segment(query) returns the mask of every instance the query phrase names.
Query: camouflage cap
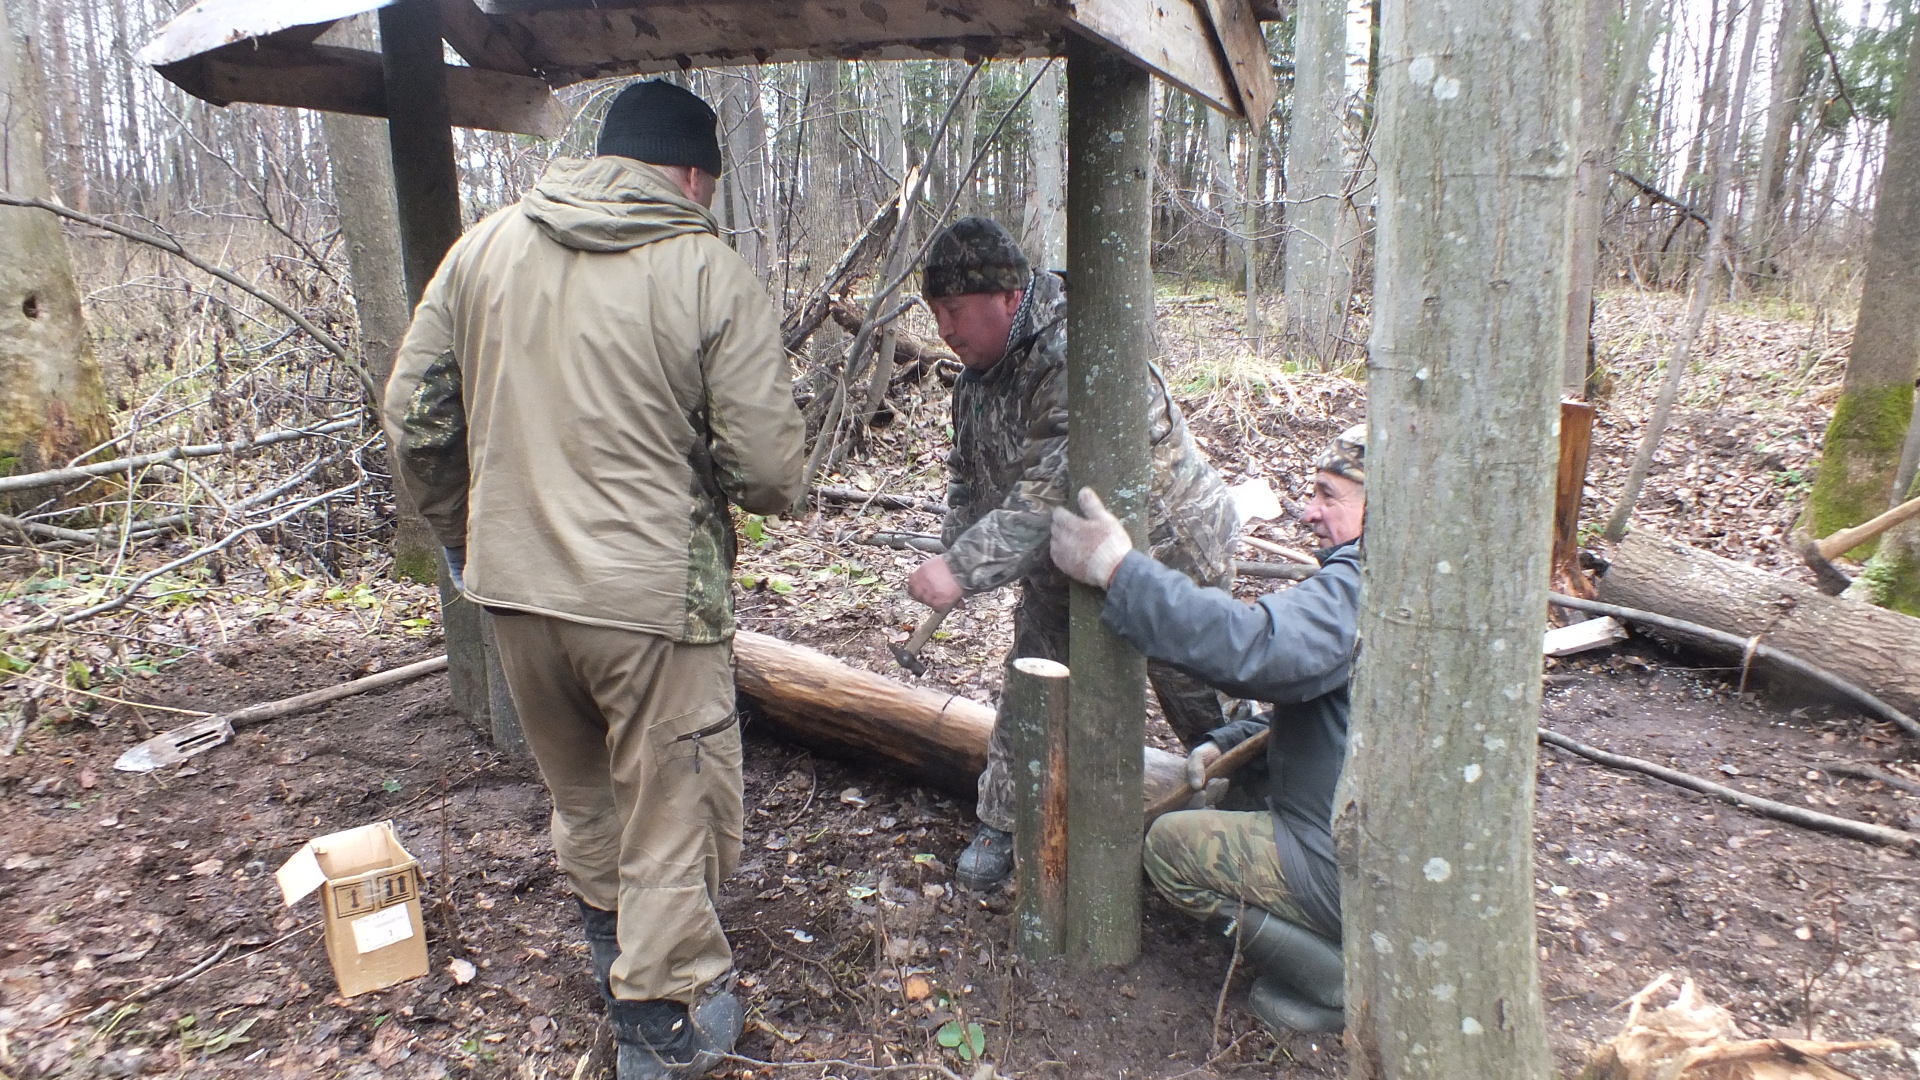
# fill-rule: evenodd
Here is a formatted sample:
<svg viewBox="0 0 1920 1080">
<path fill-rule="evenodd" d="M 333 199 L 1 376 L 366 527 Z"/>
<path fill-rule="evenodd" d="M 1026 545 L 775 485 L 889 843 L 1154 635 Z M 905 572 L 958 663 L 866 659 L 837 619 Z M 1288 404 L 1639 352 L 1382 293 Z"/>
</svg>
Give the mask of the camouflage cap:
<svg viewBox="0 0 1920 1080">
<path fill-rule="evenodd" d="M 923 269 L 922 296 L 927 299 L 967 294 L 1003 292 L 1026 289 L 1030 276 L 1029 261 L 1014 238 L 998 223 L 985 217 L 971 216 L 956 221 L 937 236 L 931 245 Z"/>
<path fill-rule="evenodd" d="M 1325 448 L 1315 461 L 1315 470 L 1332 473 L 1362 484 L 1366 482 L 1364 463 L 1366 449 L 1367 427 L 1364 423 L 1347 428 Z"/>
</svg>

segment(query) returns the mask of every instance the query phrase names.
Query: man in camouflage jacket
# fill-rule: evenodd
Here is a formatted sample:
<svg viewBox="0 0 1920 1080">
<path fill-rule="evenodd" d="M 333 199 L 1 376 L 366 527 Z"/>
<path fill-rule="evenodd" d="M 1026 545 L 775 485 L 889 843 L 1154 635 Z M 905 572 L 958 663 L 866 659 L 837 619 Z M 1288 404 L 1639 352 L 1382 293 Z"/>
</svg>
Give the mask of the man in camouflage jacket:
<svg viewBox="0 0 1920 1080">
<path fill-rule="evenodd" d="M 911 596 L 934 607 L 949 607 L 964 596 L 1019 582 L 1023 589 L 1009 658 L 1040 657 L 1064 662 L 1067 654 L 1067 581 L 1047 558 L 1052 509 L 1066 502 L 1067 439 L 1065 415 L 1066 295 L 1060 276 L 1032 269 L 1017 243 L 999 224 L 981 217 L 956 221 L 930 246 L 922 289 L 942 334 L 965 365 L 953 393 L 954 448 L 949 456 L 948 514 L 943 527 L 945 553 L 922 564 L 908 581 Z M 1155 469 L 1148 536 L 1155 556 L 1203 585 L 1230 585 L 1238 519 L 1228 491 L 1194 443 L 1158 369 L 1149 368 L 1154 384 L 1148 420 Z M 1012 866 L 1012 795 L 1007 731 L 996 724 L 978 798 L 979 833 L 957 863 L 956 879 L 967 888 L 985 888 L 1007 876 Z M 1168 665 L 1154 663 L 1148 672 L 1169 724 L 1186 746 L 1197 745 L 1224 722 L 1217 693 Z"/>
</svg>

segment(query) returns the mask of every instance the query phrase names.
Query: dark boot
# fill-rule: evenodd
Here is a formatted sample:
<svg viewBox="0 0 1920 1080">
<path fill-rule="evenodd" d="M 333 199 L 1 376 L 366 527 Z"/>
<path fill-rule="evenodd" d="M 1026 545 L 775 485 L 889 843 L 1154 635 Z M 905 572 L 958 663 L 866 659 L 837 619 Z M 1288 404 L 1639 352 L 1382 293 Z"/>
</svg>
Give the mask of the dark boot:
<svg viewBox="0 0 1920 1080">
<path fill-rule="evenodd" d="M 1288 1031 L 1304 1033 L 1329 1033 L 1341 1031 L 1344 1026 L 1344 1010 L 1322 1006 L 1307 1000 L 1273 977 L 1261 976 L 1254 981 L 1248 1000 L 1248 1009 L 1275 1034 L 1282 1034 Z"/>
<path fill-rule="evenodd" d="M 617 933 L 617 916 L 615 912 L 597 908 L 576 897 L 583 919 L 586 937 L 589 944 L 594 975 L 604 1000 L 610 1003 L 614 1000 L 610 985 L 610 970 L 620 952 Z"/>
<path fill-rule="evenodd" d="M 1268 1026 L 1306 1032 L 1338 1031 L 1343 1027 L 1344 967 L 1341 946 L 1308 929 L 1254 906 L 1241 907 L 1236 926 L 1229 924 L 1229 933 L 1238 935 L 1243 955 L 1258 976 L 1249 1000 L 1249 1008 Z"/>
<path fill-rule="evenodd" d="M 744 1016 L 737 999 L 728 992 L 709 997 L 690 1012 L 684 1004 L 671 1001 L 613 1001 L 608 1010 L 616 1038 L 618 1080 L 694 1080 L 707 1075 L 732 1052 L 742 1028 Z"/>
<path fill-rule="evenodd" d="M 983 892 L 1008 877 L 1013 868 L 1014 854 L 1013 835 L 982 823 L 974 839 L 957 859 L 954 876 L 955 882 L 965 889 Z"/>
</svg>

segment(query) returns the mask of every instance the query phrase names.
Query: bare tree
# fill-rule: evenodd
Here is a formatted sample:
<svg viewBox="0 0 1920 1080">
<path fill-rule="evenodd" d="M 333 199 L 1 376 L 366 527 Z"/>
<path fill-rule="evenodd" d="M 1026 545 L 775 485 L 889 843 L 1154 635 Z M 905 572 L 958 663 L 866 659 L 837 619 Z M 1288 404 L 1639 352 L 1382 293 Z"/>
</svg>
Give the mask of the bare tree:
<svg viewBox="0 0 1920 1080">
<path fill-rule="evenodd" d="M 1325 367 L 1335 359 L 1339 338 L 1344 332 L 1350 270 L 1341 251 L 1340 221 L 1347 174 L 1344 143 L 1346 0 L 1301 0 L 1296 12 L 1293 114 L 1288 150 L 1286 203 L 1287 223 L 1285 288 L 1288 336 L 1293 350 Z"/>
<path fill-rule="evenodd" d="M 391 371 L 393 357 L 410 323 L 411 313 L 401 272 L 403 264 L 388 135 L 384 121 L 325 111 L 322 121 L 335 201 L 344 238 L 358 323 L 360 361 L 375 385 L 383 388 Z M 392 485 L 397 510 L 392 569 L 395 577 L 424 584 L 435 583 L 439 573 L 439 543 L 403 485 Z M 348 25 L 336 31 L 346 45 L 376 50 L 375 16 L 363 14 L 348 20 Z"/>
<path fill-rule="evenodd" d="M 1902 97 L 1889 135 L 1866 270 L 1866 279 L 1839 402 L 1827 436 L 1813 498 L 1816 536 L 1859 522 L 1911 493 L 1914 458 L 1920 458 L 1920 426 L 1913 425 L 1913 383 L 1920 358 L 1920 31 L 1910 37 Z M 1886 534 L 1863 579 L 1874 603 L 1920 616 L 1920 527 L 1908 522 Z M 1890 459 L 1889 450 L 1899 451 L 1902 432 L 1906 437 L 1904 489 L 1874 485 Z"/>
<path fill-rule="evenodd" d="M 1062 134 L 1061 84 L 1057 65 L 1050 65 L 1042 72 L 1031 97 L 1031 135 L 1028 148 L 1032 161 L 1032 181 L 1027 200 L 1024 233 L 1024 247 L 1036 265 L 1056 269 L 1066 266 L 1065 235 L 1065 144 Z"/>
<path fill-rule="evenodd" d="M 31 471 L 71 457 L 96 444 L 105 434 L 107 421 L 104 386 L 86 339 L 80 296 L 59 221 L 53 214 L 21 207 L 0 207 L 0 473 Z M 0 189 L 27 198 L 46 198 L 50 195 L 41 124 L 40 92 L 21 58 L 4 4 L 0 9 Z"/>
<path fill-rule="evenodd" d="M 1383 11 L 1377 156 L 1380 194 L 1370 379 L 1366 569 L 1347 770 L 1336 798 L 1348 980 L 1347 1020 L 1356 1076 L 1545 1078 L 1553 1075 L 1536 967 L 1532 859 L 1536 730 L 1541 689 L 1540 630 L 1547 600 L 1559 369 L 1564 333 L 1581 12 L 1552 0 L 1475 5 L 1394 4 Z"/>
</svg>

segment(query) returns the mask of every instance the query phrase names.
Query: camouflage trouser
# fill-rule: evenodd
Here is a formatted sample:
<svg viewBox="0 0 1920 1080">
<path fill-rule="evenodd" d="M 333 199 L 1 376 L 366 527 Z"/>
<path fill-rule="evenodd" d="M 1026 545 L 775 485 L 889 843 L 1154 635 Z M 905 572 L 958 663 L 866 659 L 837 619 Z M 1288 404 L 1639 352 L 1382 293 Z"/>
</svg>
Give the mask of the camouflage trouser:
<svg viewBox="0 0 1920 1080">
<path fill-rule="evenodd" d="M 1168 665 L 1149 662 L 1148 676 L 1167 722 L 1184 746 L 1191 748 L 1207 740 L 1207 734 L 1226 724 L 1218 692 Z M 1039 657 L 1063 663 L 1067 662 L 1068 610 L 1066 589 L 1041 586 L 1024 581 L 1022 599 L 1015 616 L 1015 639 L 1004 665 L 1009 669 L 1016 658 Z M 1011 733 L 1006 725 L 996 723 L 991 736 L 988 762 L 978 781 L 977 816 L 982 823 L 1007 832 L 1013 832 L 1014 798 L 1009 761 L 1011 754 Z"/>
<path fill-rule="evenodd" d="M 1202 920 L 1243 903 L 1261 908 L 1285 920 L 1312 928 L 1312 923 L 1299 908 L 1284 877 L 1276 844 L 1276 819 L 1270 811 L 1223 811 L 1210 809 L 1173 812 L 1156 819 L 1145 837 L 1143 860 L 1146 873 L 1157 890 L 1180 909 Z"/>
</svg>

